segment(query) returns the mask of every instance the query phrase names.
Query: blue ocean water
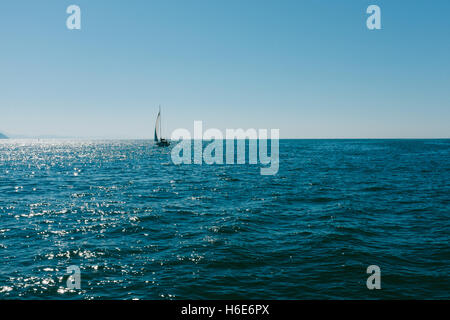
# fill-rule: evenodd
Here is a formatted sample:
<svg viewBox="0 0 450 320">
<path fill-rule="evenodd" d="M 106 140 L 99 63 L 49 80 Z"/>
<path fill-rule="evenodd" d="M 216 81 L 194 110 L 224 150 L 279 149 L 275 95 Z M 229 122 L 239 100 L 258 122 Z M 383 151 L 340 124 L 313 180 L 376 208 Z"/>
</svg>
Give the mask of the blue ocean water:
<svg viewBox="0 0 450 320">
<path fill-rule="evenodd" d="M 4 140 L 0 145 L 0 298 L 59 299 L 368 299 L 450 298 L 450 280 L 450 140 L 280 140 L 280 169 L 276 176 L 260 176 L 260 165 L 173 165 L 169 148 L 156 148 L 151 141 L 132 141 Z M 81 290 L 68 290 L 66 268 L 72 264 L 81 268 Z M 381 290 L 367 290 L 368 265 L 378 265 L 381 269 Z"/>
</svg>

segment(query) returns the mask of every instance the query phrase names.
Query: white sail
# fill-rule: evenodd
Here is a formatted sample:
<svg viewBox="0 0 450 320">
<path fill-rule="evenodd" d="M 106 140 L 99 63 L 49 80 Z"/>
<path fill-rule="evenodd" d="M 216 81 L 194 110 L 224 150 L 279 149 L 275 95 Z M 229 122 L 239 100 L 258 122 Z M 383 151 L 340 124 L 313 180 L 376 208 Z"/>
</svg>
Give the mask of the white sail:
<svg viewBox="0 0 450 320">
<path fill-rule="evenodd" d="M 159 112 L 157 117 L 155 127 L 154 140 L 158 142 L 159 140 L 160 142 L 160 123 L 161 117 L 160 112 Z"/>
</svg>

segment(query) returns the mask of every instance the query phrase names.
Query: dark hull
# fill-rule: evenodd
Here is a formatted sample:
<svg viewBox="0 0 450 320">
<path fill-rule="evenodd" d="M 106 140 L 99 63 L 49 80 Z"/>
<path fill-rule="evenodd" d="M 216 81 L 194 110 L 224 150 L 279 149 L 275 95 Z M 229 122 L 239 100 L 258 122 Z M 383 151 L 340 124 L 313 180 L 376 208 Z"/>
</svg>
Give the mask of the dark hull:
<svg viewBox="0 0 450 320">
<path fill-rule="evenodd" d="M 170 145 L 171 144 L 167 141 L 160 141 L 156 143 L 158 145 L 156 146 L 162 147 L 166 147 Z"/>
</svg>

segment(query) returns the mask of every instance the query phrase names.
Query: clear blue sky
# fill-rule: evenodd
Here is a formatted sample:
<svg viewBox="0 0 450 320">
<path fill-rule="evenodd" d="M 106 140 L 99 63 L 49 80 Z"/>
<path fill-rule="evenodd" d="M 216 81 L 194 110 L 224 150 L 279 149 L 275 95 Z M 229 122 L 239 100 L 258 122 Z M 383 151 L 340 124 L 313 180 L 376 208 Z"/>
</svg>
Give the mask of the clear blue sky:
<svg viewBox="0 0 450 320">
<path fill-rule="evenodd" d="M 162 1 L 45 0 L 39 1 L 5 0 L 0 2 L 0 131 L 14 134 L 122 138 L 151 138 L 158 104 L 163 104 L 165 133 L 180 127 L 192 129 L 194 120 L 203 120 L 206 127 L 229 128 L 279 128 L 282 138 L 321 138 L 450 137 L 450 1 L 311 0 L 196 0 Z M 71 31 L 66 28 L 66 8 L 71 4 L 80 5 L 82 12 L 82 31 Z M 366 7 L 371 4 L 380 5 L 382 12 L 382 30 L 370 31 L 366 28 Z"/>
</svg>

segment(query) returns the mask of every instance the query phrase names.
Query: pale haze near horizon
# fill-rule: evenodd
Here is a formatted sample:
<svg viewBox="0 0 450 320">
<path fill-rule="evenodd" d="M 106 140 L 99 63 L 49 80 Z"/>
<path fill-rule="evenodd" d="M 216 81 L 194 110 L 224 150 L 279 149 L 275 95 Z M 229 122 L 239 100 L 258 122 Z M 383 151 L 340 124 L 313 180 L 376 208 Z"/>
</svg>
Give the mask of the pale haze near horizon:
<svg viewBox="0 0 450 320">
<path fill-rule="evenodd" d="M 382 11 L 382 30 L 369 31 L 366 27 L 366 9 L 373 1 L 256 1 L 138 1 L 122 2 L 77 0 L 34 2 L 18 0 L 0 3 L 0 36 L 2 47 L 0 54 L 0 132 L 12 135 L 115 138 L 152 138 L 158 105 L 162 104 L 164 133 L 167 137 L 175 128 L 186 128 L 193 131 L 193 120 L 202 120 L 205 128 L 279 128 L 281 138 L 450 138 L 450 25 L 448 1 L 375 1 Z M 82 12 L 82 30 L 66 29 L 66 8 L 73 3 L 79 5 Z"/>
</svg>

